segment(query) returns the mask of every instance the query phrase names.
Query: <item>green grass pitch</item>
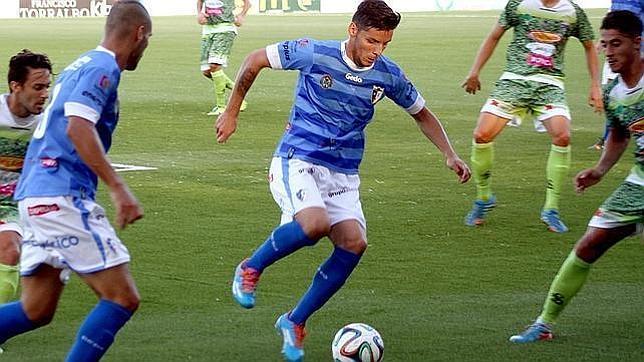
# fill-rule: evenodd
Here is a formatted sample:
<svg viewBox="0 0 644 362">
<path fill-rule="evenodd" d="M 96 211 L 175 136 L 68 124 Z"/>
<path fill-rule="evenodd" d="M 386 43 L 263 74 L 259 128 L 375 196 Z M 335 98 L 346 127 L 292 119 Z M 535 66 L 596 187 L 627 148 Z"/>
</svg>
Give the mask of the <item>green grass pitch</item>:
<svg viewBox="0 0 644 362">
<path fill-rule="evenodd" d="M 369 250 L 344 288 L 308 321 L 307 361 L 329 361 L 331 340 L 338 328 L 351 322 L 367 322 L 382 333 L 387 361 L 469 360 L 473 361 L 538 360 L 576 361 L 587 360 L 644 361 L 644 274 L 642 270 L 643 244 L 639 238 L 624 240 L 596 264 L 585 287 L 560 318 L 554 342 L 525 346 L 510 345 L 507 338 L 527 325 L 538 313 L 552 278 L 598 205 L 626 175 L 634 160 L 630 150 L 602 183 L 580 196 L 573 193 L 572 176 L 595 162 L 600 154 L 585 148 L 603 133 L 603 119 L 587 106 L 588 78 L 581 45 L 573 38 L 567 47 L 568 98 L 573 116 L 573 160 L 569 181 L 563 192 L 562 216 L 572 230 L 563 236 L 547 232 L 538 219 L 545 192 L 545 164 L 550 138 L 534 132 L 530 124 L 505 130 L 498 139 L 493 186 L 500 202 L 486 226 L 475 230 L 462 225 L 475 193 L 473 183 L 459 185 L 433 146 L 421 135 L 412 119 L 388 100 L 381 103 L 368 130 L 367 152 L 361 169 L 363 205 L 368 223 Z M 104 361 L 279 361 L 281 341 L 272 328 L 277 316 L 292 307 L 306 289 L 317 266 L 327 257 L 331 248 L 327 239 L 272 266 L 262 277 L 256 308 L 247 312 L 233 303 L 229 289 L 234 266 L 254 249 L 279 222 L 279 211 L 269 194 L 266 176 L 268 164 L 289 113 L 296 73 L 264 70 L 248 96 L 249 109 L 241 115 L 237 133 L 224 145 L 216 144 L 212 118 L 205 115 L 212 105 L 211 84 L 200 75 L 198 60 L 200 29 L 193 17 L 155 18 L 151 43 L 136 73 L 124 73 L 120 86 L 121 120 L 110 156 L 114 162 L 159 167 L 156 171 L 123 173 L 125 178 L 145 208 L 145 218 L 120 234 L 133 255 L 132 270 L 143 298 L 140 310 L 122 331 Z M 444 124 L 457 151 L 468 163 L 472 131 L 481 105 L 502 69 L 509 32 L 482 74 L 484 90 L 472 97 L 460 88 L 481 41 L 494 24 L 497 12 L 440 14 L 405 14 L 386 53 L 404 68 Z M 50 54 L 57 73 L 81 53 L 96 46 L 102 35 L 103 19 L 0 20 L 0 73 L 4 76 L 9 57 L 24 47 Z M 63 295 L 53 324 L 9 341 L 1 361 L 62 361 L 81 322 L 96 298 L 75 276 Z M 249 17 L 235 43 L 227 74 L 233 76 L 244 56 L 252 50 L 280 40 L 309 36 L 321 39 L 344 39 L 350 15 Z M 597 29 L 602 11 L 589 12 Z M 109 207 L 109 197 L 101 187 L 100 202 Z"/>
</svg>

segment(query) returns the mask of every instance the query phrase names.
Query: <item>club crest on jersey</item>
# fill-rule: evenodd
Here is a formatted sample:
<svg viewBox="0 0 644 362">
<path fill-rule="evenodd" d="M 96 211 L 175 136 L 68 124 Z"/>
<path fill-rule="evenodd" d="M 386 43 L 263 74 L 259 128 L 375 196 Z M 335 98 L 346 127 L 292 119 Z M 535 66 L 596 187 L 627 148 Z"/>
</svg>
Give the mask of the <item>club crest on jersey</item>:
<svg viewBox="0 0 644 362">
<path fill-rule="evenodd" d="M 326 74 L 320 79 L 320 83 L 321 85 L 324 89 L 328 89 L 331 88 L 333 84 L 333 80 L 331 76 L 327 74 Z"/>
<path fill-rule="evenodd" d="M 628 126 L 628 129 L 631 134 L 644 134 L 644 117 L 643 117 L 641 118 L 640 118 L 636 121 L 632 123 Z"/>
<path fill-rule="evenodd" d="M 376 86 L 374 85 L 372 90 L 371 101 L 372 104 L 375 104 L 383 98 L 384 94 L 384 88 L 382 87 Z"/>
<path fill-rule="evenodd" d="M 105 90 L 110 87 L 110 82 L 109 78 L 105 75 L 102 75 L 98 83 L 99 87 L 104 90 Z"/>
</svg>

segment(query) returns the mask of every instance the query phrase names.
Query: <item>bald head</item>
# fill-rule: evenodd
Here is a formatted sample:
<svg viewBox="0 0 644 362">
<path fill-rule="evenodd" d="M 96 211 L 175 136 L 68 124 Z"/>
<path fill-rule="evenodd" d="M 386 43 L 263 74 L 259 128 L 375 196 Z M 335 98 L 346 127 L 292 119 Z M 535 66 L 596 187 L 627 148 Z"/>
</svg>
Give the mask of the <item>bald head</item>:
<svg viewBox="0 0 644 362">
<path fill-rule="evenodd" d="M 120 0 L 113 5 L 107 18 L 105 26 L 105 36 L 119 39 L 123 39 L 128 37 L 140 27 L 143 26 L 147 31 L 151 31 L 151 19 L 146 9 L 139 1 L 133 0 Z"/>
</svg>

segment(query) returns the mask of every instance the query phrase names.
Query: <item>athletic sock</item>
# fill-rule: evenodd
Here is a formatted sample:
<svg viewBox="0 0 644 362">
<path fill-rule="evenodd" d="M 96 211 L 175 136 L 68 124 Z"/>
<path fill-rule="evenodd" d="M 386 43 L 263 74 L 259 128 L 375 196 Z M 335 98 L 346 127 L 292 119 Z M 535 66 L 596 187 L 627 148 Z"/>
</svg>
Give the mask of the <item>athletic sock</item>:
<svg viewBox="0 0 644 362">
<path fill-rule="evenodd" d="M 222 72 L 225 82 L 226 86 L 226 88 L 231 89 L 234 87 L 234 81 L 229 78 L 225 73 L 223 70 L 219 70 Z"/>
<path fill-rule="evenodd" d="M 579 258 L 573 250 L 569 255 L 562 265 L 552 283 L 546 300 L 544 304 L 542 312 L 539 318 L 546 323 L 554 323 L 566 306 L 582 287 L 584 284 L 590 271 L 591 264 L 586 262 Z"/>
<path fill-rule="evenodd" d="M 19 270 L 18 266 L 14 266 L 2 264 L 0 264 L 0 304 L 8 303 L 10 301 L 15 297 L 18 288 L 19 280 Z"/>
<path fill-rule="evenodd" d="M 337 247 L 335 247 L 331 255 L 318 269 L 309 288 L 290 314 L 289 319 L 296 324 L 305 324 L 306 320 L 316 311 L 320 308 L 341 288 L 360 261 L 361 255 L 355 254 Z"/>
<path fill-rule="evenodd" d="M 265 268 L 305 246 L 313 245 L 318 241 L 309 239 L 300 225 L 297 221 L 292 221 L 276 228 L 260 247 L 256 250 L 246 263 L 247 266 L 257 270 L 261 273 Z"/>
<path fill-rule="evenodd" d="M 546 200 L 544 205 L 544 209 L 557 209 L 558 211 L 561 190 L 564 182 L 567 178 L 570 167 L 571 159 L 571 146 L 561 147 L 553 144 L 548 158 L 546 171 L 547 181 Z"/>
<path fill-rule="evenodd" d="M 490 178 L 491 176 L 491 169 L 494 157 L 494 142 L 484 143 L 477 143 L 473 140 L 473 144 L 471 157 L 472 169 L 477 191 L 477 199 L 487 201 L 492 197 Z"/>
<path fill-rule="evenodd" d="M 25 313 L 21 301 L 5 304 L 0 306 L 0 344 L 15 336 L 29 331 L 38 328 L 39 326 L 35 324 L 29 319 Z"/>
<path fill-rule="evenodd" d="M 107 300 L 101 299 L 85 320 L 79 330 L 75 342 L 66 359 L 66 362 L 97 361 L 102 357 L 113 342 L 117 333 L 125 324 L 134 313 L 116 303 Z"/>
<path fill-rule="evenodd" d="M 211 73 L 213 84 L 214 86 L 216 106 L 220 108 L 226 108 L 226 99 L 225 95 L 226 83 L 226 79 L 230 80 L 225 74 L 222 69 Z"/>
</svg>

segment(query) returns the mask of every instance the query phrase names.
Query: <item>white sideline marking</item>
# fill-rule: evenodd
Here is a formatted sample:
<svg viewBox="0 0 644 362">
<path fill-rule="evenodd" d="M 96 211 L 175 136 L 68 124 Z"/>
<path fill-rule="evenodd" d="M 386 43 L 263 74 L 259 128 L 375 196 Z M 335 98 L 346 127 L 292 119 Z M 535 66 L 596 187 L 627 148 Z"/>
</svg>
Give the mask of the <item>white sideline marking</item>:
<svg viewBox="0 0 644 362">
<path fill-rule="evenodd" d="M 142 171 L 157 170 L 157 168 L 155 167 L 140 166 L 123 164 L 116 163 L 112 163 L 111 165 L 115 170 L 116 172 L 137 171 Z"/>
</svg>

